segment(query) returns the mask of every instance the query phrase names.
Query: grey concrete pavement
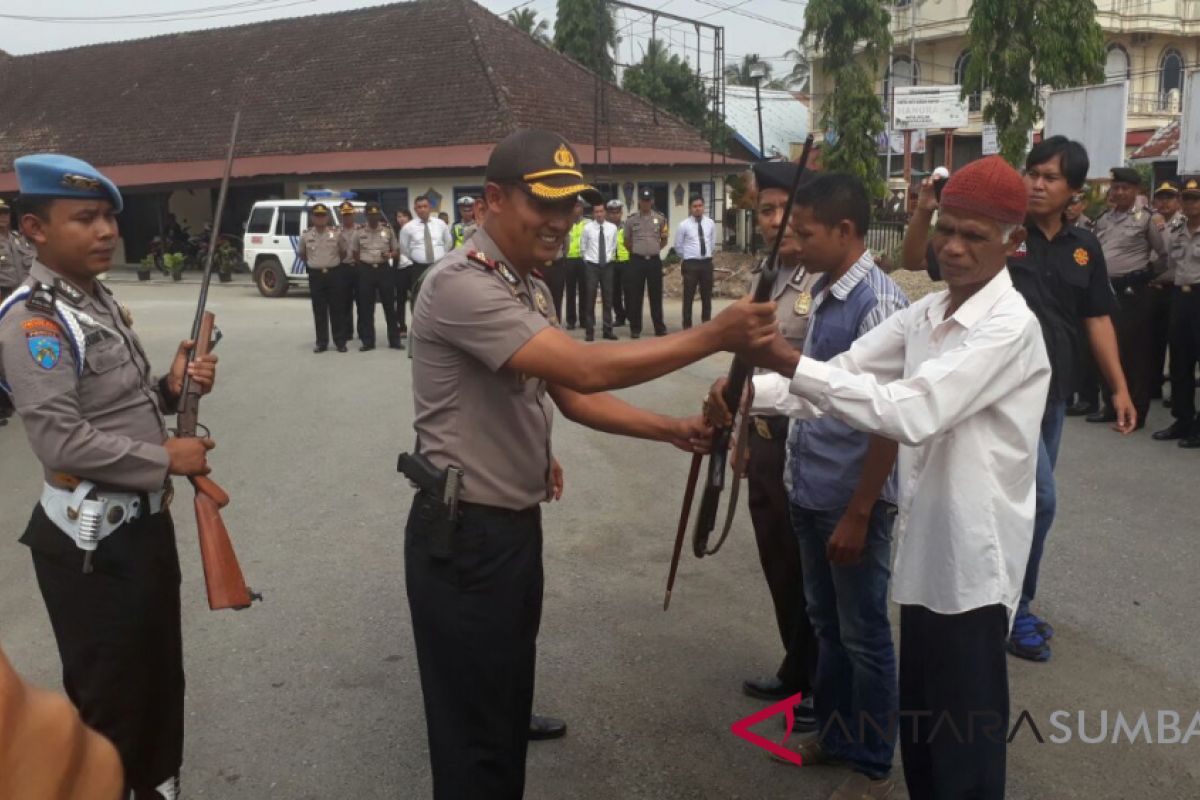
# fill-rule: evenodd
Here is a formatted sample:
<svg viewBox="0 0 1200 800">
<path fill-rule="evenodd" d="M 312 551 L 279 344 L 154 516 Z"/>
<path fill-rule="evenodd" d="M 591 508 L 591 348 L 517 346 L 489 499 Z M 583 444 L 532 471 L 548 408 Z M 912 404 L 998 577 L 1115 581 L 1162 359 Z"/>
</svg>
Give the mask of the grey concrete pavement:
<svg viewBox="0 0 1200 800">
<path fill-rule="evenodd" d="M 202 404 L 202 417 L 217 437 L 213 475 L 235 498 L 224 514 L 249 582 L 266 600 L 243 612 L 207 611 L 188 492 L 180 492 L 175 510 L 183 569 L 184 631 L 188 676 L 185 796 L 226 800 L 429 797 L 429 778 L 422 706 L 404 589 L 402 531 L 411 490 L 394 472 L 396 454 L 412 445 L 409 361 L 396 351 L 312 354 L 311 310 L 304 294 L 269 301 L 245 284 L 214 291 L 210 300 L 224 334 L 218 391 Z M 566 497 L 545 513 L 546 603 L 541 635 L 536 709 L 569 720 L 568 738 L 530 746 L 528 798 L 823 798 L 844 776 L 837 770 L 781 767 L 729 732 L 729 725 L 762 706 L 739 693 L 742 678 L 771 671 L 781 653 L 745 510 L 723 552 L 704 561 L 685 556 L 670 611 L 662 613 L 661 597 L 689 457 L 668 447 L 600 435 L 558 419 L 555 449 L 566 470 Z M 1059 469 L 1059 518 L 1049 541 L 1038 608 L 1056 627 L 1053 661 L 1043 664 L 1009 661 L 1014 715 L 1027 708 L 1046 743 L 1023 726 L 1009 752 L 1009 796 L 1015 798 L 1188 798 L 1200 796 L 1200 723 L 1187 745 L 1050 743 L 1052 711 L 1085 712 L 1086 734 L 1095 736 L 1106 709 L 1110 741 L 1116 712 L 1175 710 L 1185 732 L 1200 705 L 1197 569 L 1200 508 L 1200 454 L 1153 442 L 1145 431 L 1124 439 L 1098 426 L 1068 420 Z M 59 684 L 57 653 L 25 549 L 16 542 L 38 492 L 40 473 L 16 421 L 0 431 L 0 626 L 0 642 L 21 673 L 44 686 Z M 114 285 L 157 365 L 163 365 L 191 324 L 195 286 Z M 715 357 L 649 385 L 621 392 L 633 402 L 671 413 L 691 413 L 711 380 L 726 370 L 728 357 Z M 758 730 L 778 740 L 781 729 L 773 719 Z M 1165 425 L 1166 415 L 1156 407 L 1149 429 Z"/>
</svg>

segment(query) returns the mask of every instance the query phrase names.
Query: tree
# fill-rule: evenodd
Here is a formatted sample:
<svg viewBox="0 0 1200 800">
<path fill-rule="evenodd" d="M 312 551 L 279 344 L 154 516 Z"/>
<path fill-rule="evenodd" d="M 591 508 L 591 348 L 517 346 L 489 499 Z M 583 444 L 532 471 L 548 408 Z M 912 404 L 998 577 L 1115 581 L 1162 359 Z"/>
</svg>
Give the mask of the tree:
<svg viewBox="0 0 1200 800">
<path fill-rule="evenodd" d="M 983 110 L 984 120 L 996 124 L 1001 154 L 1011 163 L 1018 166 L 1023 162 L 1029 130 L 1043 117 L 1041 87 L 1067 88 L 1103 81 L 1105 54 L 1103 33 L 1096 19 L 1097 9 L 1093 0 L 974 0 L 969 31 L 970 59 L 963 85 L 964 96 L 981 91 L 990 91 L 990 98 Z"/>
<path fill-rule="evenodd" d="M 822 106 L 820 125 L 834 134 L 834 143 L 822 147 L 822 162 L 826 169 L 854 174 L 863 180 L 872 196 L 882 197 L 887 187 L 880 175 L 877 153 L 877 140 L 885 125 L 883 107 L 875 90 L 881 54 L 890 52 L 892 40 L 889 28 L 890 17 L 881 0 L 809 0 L 805 10 L 805 26 L 804 43 L 810 43 L 823 52 L 823 68 L 830 90 Z"/>
<path fill-rule="evenodd" d="M 539 19 L 536 11 L 526 8 L 510 11 L 507 17 L 508 21 L 520 30 L 528 34 L 541 43 L 550 45 L 551 41 L 548 31 L 548 24 L 546 20 Z"/>
<path fill-rule="evenodd" d="M 805 93 L 811 92 L 811 67 L 803 34 L 801 35 L 797 47 L 789 50 L 785 54 L 785 58 L 793 63 L 790 72 L 783 80 L 789 90 Z"/>
<path fill-rule="evenodd" d="M 771 64 L 760 60 L 757 55 L 750 54 L 743 56 L 741 63 L 731 62 L 725 66 L 725 79 L 727 84 L 732 85 L 753 87 L 758 80 L 752 73 L 753 68 L 758 67 L 762 69 L 762 88 L 769 89 L 786 89 L 786 82 L 778 80 L 772 80 L 771 76 L 772 70 Z"/>
<path fill-rule="evenodd" d="M 609 80 L 614 78 L 613 58 L 612 51 L 616 44 L 615 26 L 611 12 L 603 0 L 558 0 L 553 44 L 556 49 Z"/>
<path fill-rule="evenodd" d="M 676 54 L 668 53 L 665 44 L 659 40 L 652 40 L 640 62 L 625 69 L 622 81 L 623 88 L 645 98 L 658 107 L 681 118 L 691 124 L 702 129 L 707 128 L 711 123 L 707 100 L 701 79 L 686 61 Z"/>
</svg>

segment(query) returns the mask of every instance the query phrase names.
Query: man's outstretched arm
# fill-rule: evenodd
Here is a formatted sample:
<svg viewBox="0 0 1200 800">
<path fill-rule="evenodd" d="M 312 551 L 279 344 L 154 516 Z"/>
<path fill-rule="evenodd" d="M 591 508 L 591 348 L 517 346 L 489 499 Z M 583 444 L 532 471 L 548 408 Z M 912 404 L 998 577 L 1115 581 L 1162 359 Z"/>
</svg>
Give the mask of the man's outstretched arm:
<svg viewBox="0 0 1200 800">
<path fill-rule="evenodd" d="M 584 394 L 559 385 L 550 385 L 549 392 L 564 416 L 575 422 L 602 432 L 655 441 L 668 442 L 683 450 L 694 453 L 707 451 L 711 433 L 700 415 L 687 418 L 672 418 L 634 406 L 608 393 Z"/>
</svg>

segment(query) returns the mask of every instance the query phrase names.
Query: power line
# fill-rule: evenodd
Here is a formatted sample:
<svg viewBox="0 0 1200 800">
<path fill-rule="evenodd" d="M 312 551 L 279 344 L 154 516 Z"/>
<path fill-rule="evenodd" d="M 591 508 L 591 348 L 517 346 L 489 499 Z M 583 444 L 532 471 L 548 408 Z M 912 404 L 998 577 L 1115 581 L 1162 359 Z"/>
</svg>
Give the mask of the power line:
<svg viewBox="0 0 1200 800">
<path fill-rule="evenodd" d="M 311 4 L 317 0 L 266 0 L 262 2 L 244 0 L 243 2 L 171 12 L 151 12 L 142 14 L 80 17 L 0 14 L 0 18 L 16 21 L 56 24 L 151 24 L 176 21 L 187 21 L 218 18 L 277 10 L 294 6 Z"/>
</svg>

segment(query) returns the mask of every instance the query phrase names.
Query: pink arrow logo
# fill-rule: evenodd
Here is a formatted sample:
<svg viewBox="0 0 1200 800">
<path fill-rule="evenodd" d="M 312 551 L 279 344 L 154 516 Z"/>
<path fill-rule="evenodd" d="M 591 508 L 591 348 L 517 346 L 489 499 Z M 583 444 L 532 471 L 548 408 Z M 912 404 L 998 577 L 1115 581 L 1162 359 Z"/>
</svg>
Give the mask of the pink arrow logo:
<svg viewBox="0 0 1200 800">
<path fill-rule="evenodd" d="M 732 724 L 730 729 L 733 734 L 779 757 L 798 766 L 802 766 L 802 758 L 799 754 L 788 749 L 783 746 L 792 734 L 795 720 L 794 707 L 802 700 L 802 692 L 767 707 Z M 785 735 L 778 744 L 754 732 L 750 728 L 765 720 L 782 713 L 785 717 L 786 723 Z"/>
</svg>

